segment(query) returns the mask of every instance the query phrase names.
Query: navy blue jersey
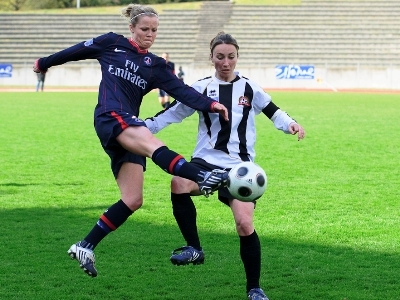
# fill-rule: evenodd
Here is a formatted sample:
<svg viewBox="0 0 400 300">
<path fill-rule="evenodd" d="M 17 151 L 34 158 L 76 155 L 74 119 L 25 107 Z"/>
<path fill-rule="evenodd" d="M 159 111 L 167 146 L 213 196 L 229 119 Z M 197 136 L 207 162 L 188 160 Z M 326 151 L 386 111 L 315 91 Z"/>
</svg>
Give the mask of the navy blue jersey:
<svg viewBox="0 0 400 300">
<path fill-rule="evenodd" d="M 95 109 L 95 117 L 103 113 L 113 111 L 119 112 L 122 111 L 138 116 L 142 99 L 147 93 L 156 88 L 164 90 L 174 98 L 179 98 L 181 102 L 197 110 L 211 112 L 213 100 L 199 93 L 192 88 L 186 85 L 173 74 L 163 58 L 157 56 L 145 50 L 141 50 L 135 42 L 120 35 L 111 32 L 80 43 L 51 55 L 40 59 L 38 63 L 40 71 L 46 71 L 50 67 L 63 64 L 70 61 L 75 61 L 89 59 L 97 59 L 101 65 L 102 77 L 99 88 L 98 103 Z"/>
</svg>

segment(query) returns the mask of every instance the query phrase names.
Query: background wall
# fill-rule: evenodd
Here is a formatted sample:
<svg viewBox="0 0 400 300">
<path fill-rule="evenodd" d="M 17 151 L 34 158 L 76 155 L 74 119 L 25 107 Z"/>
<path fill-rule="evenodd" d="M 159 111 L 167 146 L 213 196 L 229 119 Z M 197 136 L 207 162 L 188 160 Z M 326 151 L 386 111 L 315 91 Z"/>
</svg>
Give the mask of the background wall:
<svg viewBox="0 0 400 300">
<path fill-rule="evenodd" d="M 160 24 L 156 41 L 150 51 L 160 56 L 164 52 L 168 52 L 176 67 L 182 66 L 186 76 L 186 83 L 190 84 L 200 78 L 208 76 L 214 72 L 209 61 L 209 42 L 220 30 L 234 35 L 240 46 L 237 70 L 256 81 L 265 88 L 344 89 L 387 89 L 400 90 L 400 0 L 353 0 L 349 1 L 335 0 L 302 0 L 300 4 L 286 5 L 239 5 L 229 1 L 203 1 L 200 9 L 184 10 L 163 10 L 160 15 Z M 11 78 L 0 78 L 0 85 L 23 86 L 35 85 L 37 79 L 30 68 L 36 58 L 46 56 L 77 43 L 110 31 L 125 35 L 129 34 L 127 21 L 116 14 L 0 14 L 0 63 L 9 63 L 13 65 L 13 73 Z M 100 71 L 96 60 L 70 63 L 50 69 L 46 79 L 46 86 L 97 86 L 100 79 Z M 315 67 L 314 78 L 309 80 L 299 79 L 275 79 L 275 65 L 288 65 L 310 65 Z"/>
<path fill-rule="evenodd" d="M 396 66 L 378 67 L 367 67 L 355 65 L 338 68 L 339 67 L 315 67 L 315 79 L 298 79 L 288 80 L 275 78 L 275 68 L 236 67 L 241 74 L 254 80 L 266 89 L 346 89 L 383 89 L 400 90 L 400 67 Z M 101 79 L 101 74 L 99 64 L 95 60 L 92 64 L 81 66 L 59 66 L 49 69 L 45 82 L 45 87 L 97 87 Z M 32 65 L 14 68 L 12 78 L 0 78 L 0 86 L 30 86 L 34 87 L 36 84 L 36 74 L 32 72 Z M 197 80 L 204 77 L 209 76 L 214 73 L 213 67 L 202 68 L 191 65 L 182 65 L 185 75 L 185 82 L 190 85 Z"/>
</svg>

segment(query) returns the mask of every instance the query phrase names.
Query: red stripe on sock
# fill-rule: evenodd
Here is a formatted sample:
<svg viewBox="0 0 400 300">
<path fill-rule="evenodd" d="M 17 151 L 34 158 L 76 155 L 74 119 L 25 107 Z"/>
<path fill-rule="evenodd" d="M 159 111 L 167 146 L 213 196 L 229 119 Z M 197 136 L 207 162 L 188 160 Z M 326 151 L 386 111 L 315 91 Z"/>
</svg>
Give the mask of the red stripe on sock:
<svg viewBox="0 0 400 300">
<path fill-rule="evenodd" d="M 108 219 L 105 215 L 103 215 L 99 218 L 113 231 L 117 229 L 116 228 Z"/>
<path fill-rule="evenodd" d="M 120 115 L 119 115 L 115 112 L 111 112 L 111 115 L 117 119 L 117 120 L 120 124 L 123 130 L 127 128 L 128 127 L 129 127 L 127 123 L 125 122 L 124 121 Z"/>
<path fill-rule="evenodd" d="M 183 158 L 183 156 L 179 155 L 177 155 L 171 162 L 168 169 L 169 173 L 174 175 L 173 172 L 174 167 L 179 160 Z"/>
</svg>

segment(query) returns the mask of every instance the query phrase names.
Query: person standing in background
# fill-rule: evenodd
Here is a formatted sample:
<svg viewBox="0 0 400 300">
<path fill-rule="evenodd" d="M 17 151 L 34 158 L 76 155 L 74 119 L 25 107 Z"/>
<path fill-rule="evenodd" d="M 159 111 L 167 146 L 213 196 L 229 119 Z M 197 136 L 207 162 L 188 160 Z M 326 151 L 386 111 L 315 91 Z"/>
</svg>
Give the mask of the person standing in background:
<svg viewBox="0 0 400 300">
<path fill-rule="evenodd" d="M 36 92 L 38 92 L 40 88 L 43 93 L 44 86 L 45 76 L 47 74 L 43 73 L 37 73 L 37 79 L 38 81 L 36 87 Z"/>
<path fill-rule="evenodd" d="M 184 78 L 185 74 L 183 70 L 182 69 L 182 65 L 181 67 L 180 65 L 179 70 L 177 77 L 181 80 L 184 81 Z"/>
<path fill-rule="evenodd" d="M 164 109 L 168 108 L 170 104 L 170 97 L 168 93 L 164 90 L 163 89 L 159 89 L 159 93 L 158 98 L 159 96 L 159 101 L 161 105 Z M 169 54 L 165 52 L 162 54 L 162 58 L 164 58 L 166 62 L 166 63 L 172 70 L 171 69 L 173 75 L 175 75 L 175 64 L 169 60 Z"/>
</svg>

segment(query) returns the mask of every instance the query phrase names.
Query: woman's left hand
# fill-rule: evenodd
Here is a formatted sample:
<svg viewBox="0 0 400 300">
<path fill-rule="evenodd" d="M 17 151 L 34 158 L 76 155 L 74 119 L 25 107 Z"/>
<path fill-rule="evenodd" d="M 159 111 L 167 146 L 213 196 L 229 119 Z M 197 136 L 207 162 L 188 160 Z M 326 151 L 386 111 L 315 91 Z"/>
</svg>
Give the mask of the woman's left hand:
<svg viewBox="0 0 400 300">
<path fill-rule="evenodd" d="M 289 128 L 288 128 L 290 133 L 293 135 L 298 134 L 298 141 L 299 141 L 305 137 L 305 132 L 303 128 L 299 124 L 295 123 L 290 123 Z"/>
</svg>

